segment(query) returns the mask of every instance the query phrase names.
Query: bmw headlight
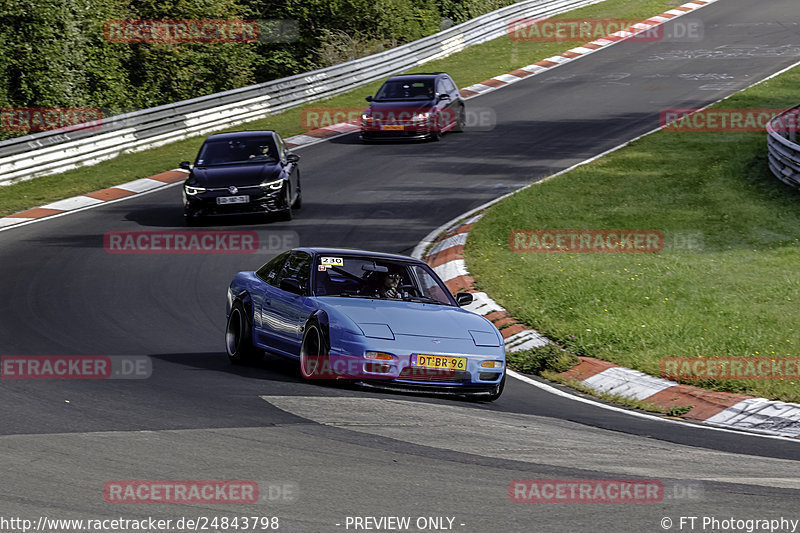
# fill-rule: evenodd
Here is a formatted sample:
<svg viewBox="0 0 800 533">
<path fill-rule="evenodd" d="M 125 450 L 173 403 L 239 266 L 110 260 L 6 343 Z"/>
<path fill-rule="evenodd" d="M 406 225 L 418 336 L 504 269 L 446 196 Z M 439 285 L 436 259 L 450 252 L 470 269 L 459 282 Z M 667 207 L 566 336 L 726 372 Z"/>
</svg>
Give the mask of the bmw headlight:
<svg viewBox="0 0 800 533">
<path fill-rule="evenodd" d="M 186 185 L 185 184 L 184 189 L 187 195 L 193 196 L 201 193 L 205 193 L 207 190 L 206 188 Z"/>
<path fill-rule="evenodd" d="M 284 180 L 280 179 L 278 180 L 267 182 L 262 182 L 259 187 L 266 188 L 273 190 L 278 190 L 282 188 L 283 186 L 283 181 Z"/>
</svg>

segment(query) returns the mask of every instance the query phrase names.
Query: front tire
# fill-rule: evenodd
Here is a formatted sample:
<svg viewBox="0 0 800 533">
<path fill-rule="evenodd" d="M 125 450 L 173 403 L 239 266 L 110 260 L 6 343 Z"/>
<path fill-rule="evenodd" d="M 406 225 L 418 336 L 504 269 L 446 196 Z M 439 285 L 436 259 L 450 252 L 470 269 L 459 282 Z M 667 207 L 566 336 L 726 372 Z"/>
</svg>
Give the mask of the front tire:
<svg viewBox="0 0 800 533">
<path fill-rule="evenodd" d="M 497 386 L 492 389 L 492 391 L 486 399 L 485 401 L 490 402 L 497 400 L 501 396 L 503 392 L 506 380 L 506 374 L 504 371 L 501 381 Z"/>
<path fill-rule="evenodd" d="M 297 196 L 292 207 L 295 209 L 300 209 L 302 206 L 302 189 L 300 183 L 299 176 L 298 174 L 297 187 Z"/>
<path fill-rule="evenodd" d="M 323 368 L 323 362 L 327 360 L 328 350 L 328 342 L 324 332 L 316 318 L 312 318 L 306 325 L 301 345 L 300 356 L 300 368 L 302 376 L 306 379 L 325 379 Z"/>
<path fill-rule="evenodd" d="M 463 132 L 465 128 L 466 122 L 466 115 L 465 108 L 466 107 L 462 106 L 459 111 L 457 118 L 456 123 L 453 129 L 454 132 Z"/>
<path fill-rule="evenodd" d="M 260 361 L 263 356 L 262 352 L 254 347 L 252 341 L 252 328 L 247 313 L 240 299 L 234 303 L 227 321 L 225 338 L 226 346 L 226 350 L 229 360 L 233 364 L 246 364 Z"/>
<path fill-rule="evenodd" d="M 285 200 L 286 209 L 282 212 L 281 219 L 284 221 L 290 221 L 294 218 L 290 187 L 287 183 L 286 187 Z"/>
</svg>

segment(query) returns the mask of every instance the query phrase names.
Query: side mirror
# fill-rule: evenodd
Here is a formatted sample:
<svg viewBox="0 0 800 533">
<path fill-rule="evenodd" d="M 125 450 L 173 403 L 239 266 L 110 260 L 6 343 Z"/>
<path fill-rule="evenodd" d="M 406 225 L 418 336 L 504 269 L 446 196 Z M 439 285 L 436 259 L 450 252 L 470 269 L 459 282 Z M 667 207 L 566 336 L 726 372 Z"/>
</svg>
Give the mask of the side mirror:
<svg viewBox="0 0 800 533">
<path fill-rule="evenodd" d="M 368 102 L 372 102 L 373 100 L 373 96 L 369 95 L 371 96 L 368 96 L 364 99 Z"/>
<path fill-rule="evenodd" d="M 286 157 L 287 162 L 292 163 L 296 163 L 300 160 L 300 156 L 298 154 L 292 153 L 288 153 L 287 152 Z"/>
<path fill-rule="evenodd" d="M 471 293 L 461 292 L 456 295 L 456 300 L 458 305 L 463 306 L 471 304 L 473 301 L 473 296 Z"/>
<path fill-rule="evenodd" d="M 179 168 L 186 170 L 190 170 L 191 169 L 191 165 L 190 161 L 183 161 L 179 164 Z"/>
<path fill-rule="evenodd" d="M 294 278 L 283 278 L 280 283 L 280 288 L 285 291 L 300 295 L 304 292 L 298 280 Z"/>
<path fill-rule="evenodd" d="M 439 100 L 450 100 L 450 96 L 448 94 L 444 93 L 440 93 L 438 96 Z"/>
</svg>

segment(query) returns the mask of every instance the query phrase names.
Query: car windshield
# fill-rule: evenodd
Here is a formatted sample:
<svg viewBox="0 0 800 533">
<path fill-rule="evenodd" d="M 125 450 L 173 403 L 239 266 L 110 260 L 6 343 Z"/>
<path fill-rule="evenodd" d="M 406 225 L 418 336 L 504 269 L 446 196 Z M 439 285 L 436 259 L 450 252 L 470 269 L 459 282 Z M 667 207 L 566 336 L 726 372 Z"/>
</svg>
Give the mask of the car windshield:
<svg viewBox="0 0 800 533">
<path fill-rule="evenodd" d="M 337 255 L 321 255 L 316 260 L 315 292 L 316 296 L 329 296 L 412 301 L 442 305 L 454 305 L 445 286 L 423 265 L 372 257 Z"/>
<path fill-rule="evenodd" d="M 200 150 L 196 164 L 203 166 L 246 163 L 262 163 L 276 160 L 277 149 L 273 139 L 269 137 L 247 137 L 249 138 L 210 140 L 206 141 Z"/>
<path fill-rule="evenodd" d="M 430 100 L 434 98 L 434 84 L 432 79 L 430 80 L 390 80 L 384 83 L 375 96 L 374 100 L 378 101 L 397 100 L 401 101 L 408 100 Z"/>
</svg>

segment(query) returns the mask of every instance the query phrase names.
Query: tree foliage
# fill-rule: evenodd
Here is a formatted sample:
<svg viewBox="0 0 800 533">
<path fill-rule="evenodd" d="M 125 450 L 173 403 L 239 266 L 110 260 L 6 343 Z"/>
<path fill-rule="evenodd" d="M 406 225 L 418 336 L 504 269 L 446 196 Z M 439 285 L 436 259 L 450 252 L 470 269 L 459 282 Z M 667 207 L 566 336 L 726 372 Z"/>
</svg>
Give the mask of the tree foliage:
<svg viewBox="0 0 800 533">
<path fill-rule="evenodd" d="M 107 115 L 165 104 L 292 75 L 409 42 L 441 30 L 443 18 L 458 23 L 514 2 L 510 0 L 136 0 L 0 0 L 0 107 L 97 107 Z M 111 43 L 104 33 L 106 22 L 121 19 L 210 19 L 287 20 L 296 25 L 296 33 L 276 39 L 264 39 L 251 43 Z M 21 133 L 0 132 L 0 139 Z"/>
</svg>

